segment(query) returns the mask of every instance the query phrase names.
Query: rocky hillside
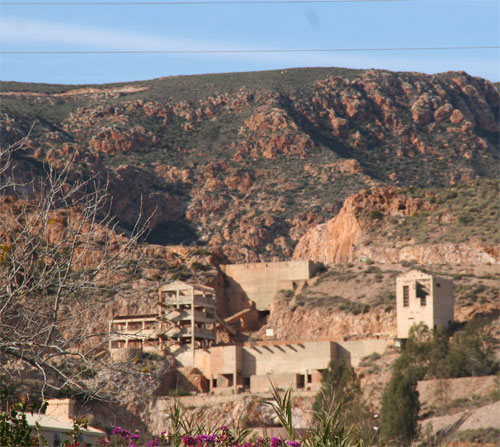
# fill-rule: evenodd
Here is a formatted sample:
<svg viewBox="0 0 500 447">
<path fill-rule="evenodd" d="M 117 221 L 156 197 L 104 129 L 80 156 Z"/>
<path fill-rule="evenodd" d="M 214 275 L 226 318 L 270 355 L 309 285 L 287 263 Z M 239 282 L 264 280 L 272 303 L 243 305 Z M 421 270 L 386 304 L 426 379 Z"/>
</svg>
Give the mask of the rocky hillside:
<svg viewBox="0 0 500 447">
<path fill-rule="evenodd" d="M 265 329 L 272 329 L 278 339 L 294 339 L 299 336 L 304 339 L 326 338 L 331 339 L 353 339 L 374 336 L 390 339 L 396 336 L 395 282 L 398 275 L 415 268 L 453 280 L 454 284 L 455 312 L 455 321 L 464 323 L 476 316 L 483 316 L 492 322 L 496 337 L 500 336 L 498 295 L 499 297 L 499 274 L 497 265 L 441 265 L 427 266 L 409 262 L 398 264 L 378 264 L 369 262 L 338 264 L 328 266 L 325 271 L 313 278 L 301 289 L 280 291 L 275 297 L 267 323 L 254 336 L 265 338 Z"/>
<path fill-rule="evenodd" d="M 109 178 L 114 212 L 125 230 L 134 223 L 141 205 L 146 214 L 153 214 L 148 242 L 162 244 L 192 244 L 223 252 L 232 261 L 290 258 L 298 241 L 308 230 L 336 216 L 347 197 L 373 187 L 377 190 L 348 200 L 342 213 L 348 220 L 348 207 L 357 209 L 387 195 L 409 204 L 408 211 L 373 208 L 387 219 L 414 217 L 417 207 L 420 215 L 434 215 L 447 199 L 429 204 L 423 199 L 402 196 L 410 190 L 393 188 L 442 188 L 497 176 L 499 144 L 498 114 L 500 95 L 492 83 L 457 71 L 432 75 L 339 69 L 330 68 L 164 78 L 151 81 L 95 86 L 66 86 L 1 82 L 1 143 L 10 144 L 28 135 L 24 149 L 16 154 L 23 172 L 40 171 L 45 162 L 57 167 L 71 160 L 73 176 Z M 411 258 L 425 260 L 419 250 L 405 255 L 394 254 L 400 247 L 388 246 L 384 253 L 372 252 L 365 242 L 353 249 L 370 225 L 362 224 L 356 234 L 357 222 L 345 222 L 350 232 L 345 234 L 342 244 L 320 255 L 310 240 L 324 236 L 308 236 L 309 242 L 301 241 L 294 254 L 334 260 L 346 260 L 361 255 L 394 261 Z M 469 233 L 462 242 L 473 245 L 481 262 L 495 256 Z M 490 195 L 498 185 L 486 182 L 480 185 Z M 441 235 L 443 243 L 459 243 L 447 233 Z M 459 262 L 461 255 L 445 261 Z M 468 249 L 459 248 L 467 257 Z"/>
<path fill-rule="evenodd" d="M 339 213 L 332 219 L 311 229 L 301 238 L 294 251 L 294 257 L 300 259 L 310 259 L 327 263 L 351 262 L 358 259 L 369 259 L 376 262 L 391 263 L 414 261 L 424 264 L 477 264 L 496 263 L 499 259 L 500 230 L 498 226 L 499 212 L 498 199 L 499 181 L 482 179 L 464 183 L 451 188 L 433 189 L 406 189 L 386 187 L 363 191 L 348 198 Z"/>
</svg>

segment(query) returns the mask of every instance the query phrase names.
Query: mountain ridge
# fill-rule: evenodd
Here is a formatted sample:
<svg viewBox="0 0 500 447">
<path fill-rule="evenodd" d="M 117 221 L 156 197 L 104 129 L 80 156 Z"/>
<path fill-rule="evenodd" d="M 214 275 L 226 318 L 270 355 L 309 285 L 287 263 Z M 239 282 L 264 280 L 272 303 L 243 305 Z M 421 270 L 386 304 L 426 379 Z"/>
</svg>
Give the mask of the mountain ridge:
<svg viewBox="0 0 500 447">
<path fill-rule="evenodd" d="M 74 176 L 109 178 L 114 201 L 113 210 L 124 229 L 135 221 L 141 199 L 146 213 L 155 213 L 151 226 L 152 242 L 164 244 L 179 243 L 204 245 L 223 252 L 233 261 L 291 257 L 295 244 L 308 229 L 333 217 L 340 209 L 346 198 L 363 190 L 386 185 L 398 187 L 446 187 L 479 178 L 495 178 L 497 174 L 499 93 L 491 82 L 459 72 L 448 72 L 435 75 L 387 71 L 320 68 L 162 78 L 153 80 L 100 85 L 56 86 L 1 83 L 3 105 L 0 126 L 3 143 L 13 143 L 29 134 L 22 157 L 31 164 L 49 163 L 58 168 L 72 158 Z"/>
</svg>

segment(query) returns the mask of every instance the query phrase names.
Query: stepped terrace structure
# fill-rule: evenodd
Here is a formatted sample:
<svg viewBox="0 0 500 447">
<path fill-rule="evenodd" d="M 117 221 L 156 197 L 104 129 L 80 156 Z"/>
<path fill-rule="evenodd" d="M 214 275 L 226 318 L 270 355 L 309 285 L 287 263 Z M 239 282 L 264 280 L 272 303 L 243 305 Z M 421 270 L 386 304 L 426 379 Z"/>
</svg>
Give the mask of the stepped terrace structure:
<svg viewBox="0 0 500 447">
<path fill-rule="evenodd" d="M 191 284 L 179 281 L 159 287 L 158 294 L 157 312 L 153 314 L 116 316 L 109 323 L 109 330 L 110 334 L 109 349 L 112 355 L 121 352 L 135 350 L 163 353 L 166 348 L 175 345 L 189 345 L 193 354 L 196 348 L 209 348 L 216 340 L 216 301 L 214 289 L 201 285 Z"/>
<path fill-rule="evenodd" d="M 397 316 L 397 338 L 402 339 L 408 338 L 408 334 L 410 329 L 413 324 L 424 323 L 431 329 L 436 329 L 441 326 L 446 327 L 450 326 L 454 318 L 454 312 L 453 281 L 414 270 L 404 274 L 397 277 L 396 284 Z"/>
</svg>

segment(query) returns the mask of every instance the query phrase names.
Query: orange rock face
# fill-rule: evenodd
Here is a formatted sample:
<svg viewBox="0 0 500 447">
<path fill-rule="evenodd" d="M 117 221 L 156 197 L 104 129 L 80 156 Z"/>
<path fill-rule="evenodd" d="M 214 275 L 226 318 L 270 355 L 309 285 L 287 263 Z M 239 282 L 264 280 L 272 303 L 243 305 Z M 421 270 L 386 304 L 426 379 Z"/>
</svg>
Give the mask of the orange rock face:
<svg viewBox="0 0 500 447">
<path fill-rule="evenodd" d="M 362 210 L 370 210 L 374 212 L 392 215 L 411 215 L 423 206 L 421 201 L 417 199 L 410 199 L 399 193 L 397 189 L 391 188 L 383 188 L 378 190 L 362 192 L 347 199 L 337 216 L 327 222 L 311 229 L 300 239 L 294 251 L 293 258 L 298 259 L 309 259 L 322 262 L 331 263 L 351 262 L 355 259 L 357 246 L 361 241 L 367 230 L 367 225 L 361 217 Z"/>
<path fill-rule="evenodd" d="M 312 228 L 301 237 L 293 253 L 294 259 L 307 259 L 331 264 L 356 261 L 361 258 L 367 258 L 380 263 L 396 263 L 406 261 L 413 261 L 423 264 L 469 264 L 498 263 L 499 259 L 497 245 L 473 241 L 459 243 L 449 242 L 417 243 L 413 241 L 408 242 L 386 239 L 372 240 L 369 234 L 375 227 L 384 225 L 384 218 L 412 216 L 419 212 L 431 210 L 436 206 L 422 199 L 407 197 L 404 192 L 396 188 L 381 188 L 355 194 L 347 199 L 339 213 L 331 220 Z"/>
</svg>

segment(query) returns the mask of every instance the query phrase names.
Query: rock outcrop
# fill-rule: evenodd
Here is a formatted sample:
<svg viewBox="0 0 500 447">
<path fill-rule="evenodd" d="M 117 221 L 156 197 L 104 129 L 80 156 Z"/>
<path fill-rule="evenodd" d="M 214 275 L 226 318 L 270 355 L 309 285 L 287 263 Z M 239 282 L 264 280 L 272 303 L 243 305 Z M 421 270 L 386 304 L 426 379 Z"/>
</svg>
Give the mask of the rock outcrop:
<svg viewBox="0 0 500 447">
<path fill-rule="evenodd" d="M 328 222 L 317 225 L 302 236 L 295 248 L 293 256 L 296 259 L 307 259 L 327 263 L 335 263 L 350 262 L 361 259 L 367 259 L 379 263 L 395 263 L 412 261 L 423 264 L 474 264 L 497 263 L 500 259 L 498 248 L 494 243 L 473 238 L 467 241 L 457 242 L 438 240 L 432 241 L 433 234 L 429 235 L 430 242 L 423 243 L 410 239 L 400 239 L 395 235 L 394 227 L 398 225 L 400 219 L 410 218 L 418 213 L 428 216 L 426 220 L 432 220 L 431 212 L 436 210 L 437 206 L 431 195 L 423 198 L 413 198 L 399 188 L 385 187 L 361 192 L 348 198 L 338 214 Z M 447 219 L 455 219 L 447 215 L 443 215 L 438 218 L 442 223 Z M 387 233 L 394 237 L 386 238 Z"/>
</svg>

